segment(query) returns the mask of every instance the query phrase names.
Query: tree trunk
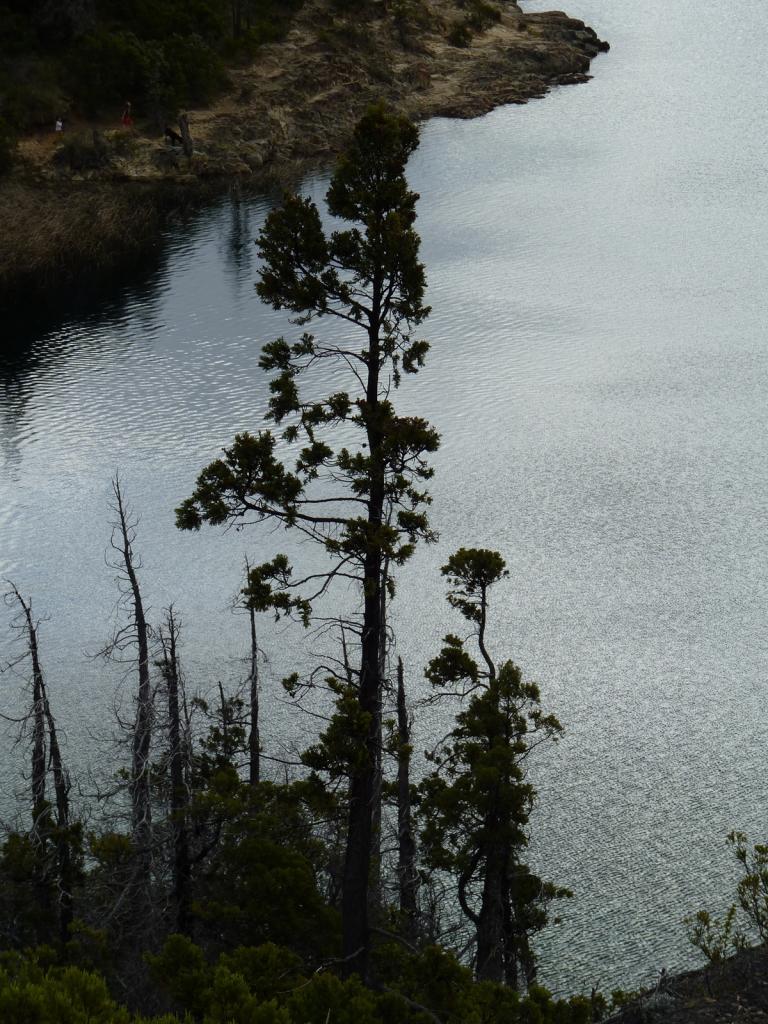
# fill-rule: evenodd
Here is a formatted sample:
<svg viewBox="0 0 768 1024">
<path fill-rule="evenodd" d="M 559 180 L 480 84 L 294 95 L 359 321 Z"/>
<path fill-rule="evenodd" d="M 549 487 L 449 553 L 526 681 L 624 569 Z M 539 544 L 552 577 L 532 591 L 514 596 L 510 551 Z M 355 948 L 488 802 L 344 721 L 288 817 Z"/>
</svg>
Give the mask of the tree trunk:
<svg viewBox="0 0 768 1024">
<path fill-rule="evenodd" d="M 39 658 L 36 629 L 31 614 L 31 605 L 24 602 L 17 592 L 17 597 L 22 606 L 26 620 L 28 646 L 33 668 L 33 738 L 31 783 L 32 787 L 32 810 L 33 834 L 40 840 L 45 830 L 40 828 L 42 823 L 40 819 L 45 814 L 46 782 L 47 767 L 46 760 L 44 695 L 44 682 Z"/>
<path fill-rule="evenodd" d="M 373 832 L 372 821 L 375 793 L 378 732 L 377 715 L 380 687 L 378 668 L 379 608 L 378 592 L 365 598 L 362 640 L 362 664 L 359 691 L 360 710 L 369 717 L 365 740 L 365 762 L 352 770 L 350 781 L 348 830 L 342 896 L 342 923 L 344 972 L 346 976 L 357 973 L 364 981 L 367 977 L 369 954 L 369 927 L 368 896 Z M 366 558 L 366 582 L 377 578 L 379 559 L 374 552 Z"/>
<path fill-rule="evenodd" d="M 45 804 L 46 778 L 47 772 L 46 745 L 49 749 L 54 785 L 57 834 L 55 838 L 58 871 L 60 936 L 63 942 L 67 940 L 72 919 L 72 898 L 73 880 L 69 800 L 70 780 L 63 766 L 55 720 L 51 710 L 39 657 L 37 630 L 32 617 L 30 602 L 25 602 L 16 587 L 12 585 L 13 592 L 24 613 L 28 646 L 33 670 L 33 756 L 32 761 L 33 829 L 42 845 L 46 841 L 50 816 Z M 49 739 L 46 744 L 46 727 Z M 43 903 L 49 903 L 46 895 Z"/>
<path fill-rule="evenodd" d="M 382 819 L 383 759 L 382 753 L 383 741 L 383 692 L 384 682 L 387 676 L 387 654 L 386 633 L 387 611 L 387 593 L 384 583 L 388 573 L 388 560 L 385 560 L 382 568 L 379 594 L 380 606 L 380 636 L 378 654 L 378 670 L 379 682 L 376 713 L 375 770 L 372 809 L 371 861 L 369 895 L 369 909 L 375 915 L 382 902 L 381 879 Z"/>
<path fill-rule="evenodd" d="M 28 651 L 32 662 L 33 680 L 31 777 L 32 817 L 31 837 L 40 854 L 39 866 L 35 871 L 35 885 L 38 903 L 46 912 L 50 913 L 50 891 L 44 867 L 49 818 L 46 802 L 46 752 L 44 706 L 44 683 L 39 657 L 36 628 L 31 614 L 31 602 L 26 602 L 16 587 L 11 583 L 13 593 L 23 612 Z"/>
<path fill-rule="evenodd" d="M 188 160 L 191 160 L 194 150 L 191 134 L 190 132 L 188 118 L 186 114 L 180 114 L 178 120 L 182 142 L 182 148 L 184 153 Z"/>
<path fill-rule="evenodd" d="M 505 966 L 504 857 L 504 851 L 498 843 L 493 843 L 486 852 L 483 888 L 480 912 L 477 923 L 477 958 L 476 975 L 478 980 L 486 980 L 503 983 L 505 976 Z"/>
<path fill-rule="evenodd" d="M 384 507 L 385 469 L 383 461 L 383 435 L 379 397 L 379 311 L 381 307 L 381 277 L 373 281 L 372 315 L 369 330 L 368 367 L 366 398 L 364 406 L 370 463 L 370 487 L 367 519 L 369 532 L 363 567 L 364 603 L 361 642 L 361 666 L 358 698 L 360 709 L 369 719 L 364 740 L 365 756 L 360 765 L 353 767 L 350 779 L 348 829 L 342 893 L 342 946 L 345 977 L 357 972 L 363 980 L 367 980 L 370 946 L 369 913 L 368 898 L 370 878 L 379 730 L 378 713 L 381 696 L 380 651 L 383 635 L 381 590 L 383 558 L 379 537 Z"/>
<path fill-rule="evenodd" d="M 51 764 L 53 775 L 57 817 L 57 835 L 55 841 L 57 854 L 59 882 L 60 932 L 63 943 L 70 938 L 69 931 L 73 918 L 73 905 L 74 867 L 72 853 L 72 838 L 70 832 L 70 816 L 69 793 L 71 786 L 69 776 L 64 767 L 58 740 L 57 729 L 43 682 L 43 696 L 45 716 L 47 722 Z"/>
<path fill-rule="evenodd" d="M 182 934 L 189 934 L 190 860 L 186 816 L 188 802 L 184 774 L 184 765 L 179 693 L 181 684 L 177 651 L 178 629 L 172 606 L 168 609 L 166 622 L 167 636 L 164 640 L 164 673 L 167 685 L 169 741 L 170 804 L 173 850 L 174 901 L 176 909 L 176 930 Z"/>
<path fill-rule="evenodd" d="M 243 10 L 243 0 L 230 0 L 232 34 L 234 39 L 239 39 L 242 34 Z"/>
<path fill-rule="evenodd" d="M 249 784 L 256 787 L 260 780 L 260 744 L 259 721 L 259 687 L 258 664 L 258 649 L 255 616 L 255 611 L 251 606 L 249 610 L 250 636 L 250 662 L 249 685 L 250 720 L 250 729 L 248 741 L 249 755 Z"/>
<path fill-rule="evenodd" d="M 495 681 L 496 677 L 496 668 L 486 648 L 485 641 L 485 637 L 487 614 L 487 586 L 483 585 L 481 589 L 480 612 L 480 618 L 478 624 L 478 630 L 477 639 L 480 652 L 488 667 L 488 679 L 491 683 Z"/>
<path fill-rule="evenodd" d="M 150 676 L 148 627 L 145 616 L 132 548 L 132 529 L 129 523 L 119 481 L 115 479 L 112 484 L 116 503 L 115 508 L 118 516 L 117 529 L 120 543 L 116 546 L 122 557 L 122 567 L 129 585 L 133 606 L 133 623 L 136 635 L 138 684 L 136 715 L 132 739 L 132 758 L 130 788 L 133 840 L 138 852 L 141 878 L 148 888 L 151 860 L 151 802 L 149 768 L 152 715 L 152 697 Z"/>
<path fill-rule="evenodd" d="M 398 657 L 397 678 L 398 763 L 397 784 L 399 905 L 407 935 L 412 939 L 416 936 L 418 877 L 416 869 L 416 848 L 411 819 L 410 764 L 411 755 L 410 738 L 410 727 L 405 699 L 404 676 L 402 659 Z"/>
</svg>

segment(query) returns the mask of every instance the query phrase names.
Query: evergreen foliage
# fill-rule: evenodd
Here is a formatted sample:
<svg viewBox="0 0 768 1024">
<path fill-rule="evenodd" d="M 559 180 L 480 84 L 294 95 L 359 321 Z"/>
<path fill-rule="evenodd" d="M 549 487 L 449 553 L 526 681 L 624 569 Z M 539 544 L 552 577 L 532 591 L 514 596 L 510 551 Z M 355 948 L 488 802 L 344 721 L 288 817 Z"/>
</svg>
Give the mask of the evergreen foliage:
<svg viewBox="0 0 768 1024">
<path fill-rule="evenodd" d="M 0 60 L 0 122 L 8 127 L 0 132 L 0 174 L 9 162 L 11 133 L 53 127 L 56 118 L 74 113 L 89 117 L 111 115 L 117 124 L 124 103 L 130 99 L 137 118 L 161 124 L 186 106 L 206 104 L 229 86 L 224 65 L 241 57 L 250 58 L 261 44 L 283 37 L 302 0 L 198 0 L 128 0 L 64 0 L 23 4 L 18 0 L 0 0 L 0 38 L 4 39 Z"/>
<path fill-rule="evenodd" d="M 16 145 L 16 138 L 14 133 L 5 119 L 0 116 L 0 176 L 6 174 L 12 167 Z"/>
<path fill-rule="evenodd" d="M 449 634 L 439 655 L 431 661 L 425 673 L 434 688 L 449 689 L 468 699 L 448 737 L 428 757 L 437 767 L 419 785 L 423 851 L 427 865 L 455 877 L 459 904 L 476 931 L 476 968 L 478 977 L 518 987 L 533 984 L 536 962 L 529 939 L 548 922 L 547 909 L 552 900 L 568 895 L 568 891 L 541 880 L 521 859 L 528 842 L 527 827 L 536 792 L 527 778 L 527 761 L 532 750 L 543 742 L 558 740 L 563 728 L 557 719 L 541 710 L 539 686 L 523 680 L 520 669 L 509 660 L 497 667 L 487 648 L 487 621 L 490 590 L 507 575 L 504 561 L 496 551 L 461 548 L 442 569 L 449 582 L 448 602 L 472 625 L 483 664 L 476 661 L 460 638 Z"/>
</svg>

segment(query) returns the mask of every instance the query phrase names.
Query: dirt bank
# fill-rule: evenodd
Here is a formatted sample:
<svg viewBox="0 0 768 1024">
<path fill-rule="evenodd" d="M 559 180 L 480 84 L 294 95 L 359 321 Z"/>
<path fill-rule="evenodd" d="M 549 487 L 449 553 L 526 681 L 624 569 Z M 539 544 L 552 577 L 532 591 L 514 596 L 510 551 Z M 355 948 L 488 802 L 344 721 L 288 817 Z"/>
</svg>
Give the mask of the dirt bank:
<svg viewBox="0 0 768 1024">
<path fill-rule="evenodd" d="M 104 125 L 68 125 L 64 136 L 49 133 L 22 140 L 17 170 L 0 188 L 0 305 L 8 306 L 33 291 L 50 290 L 104 272 L 137 253 L 155 235 L 164 217 L 176 204 L 234 177 L 254 187 L 293 180 L 302 170 L 328 163 L 343 145 L 356 121 L 369 102 L 382 98 L 419 121 L 433 116 L 474 117 L 506 103 L 523 103 L 555 85 L 586 81 L 591 59 L 606 47 L 589 27 L 559 12 L 526 14 L 514 3 L 504 5 L 499 21 L 482 30 L 473 29 L 467 47 L 454 46 L 447 40 L 468 15 L 452 0 L 433 0 L 411 7 L 405 2 L 372 4 L 368 21 L 330 9 L 325 0 L 307 0 L 284 41 L 263 48 L 252 66 L 231 71 L 232 90 L 210 109 L 188 112 L 195 153 L 190 161 L 150 129 L 127 132 Z M 82 148 L 72 145 L 76 134 L 84 140 Z"/>
</svg>

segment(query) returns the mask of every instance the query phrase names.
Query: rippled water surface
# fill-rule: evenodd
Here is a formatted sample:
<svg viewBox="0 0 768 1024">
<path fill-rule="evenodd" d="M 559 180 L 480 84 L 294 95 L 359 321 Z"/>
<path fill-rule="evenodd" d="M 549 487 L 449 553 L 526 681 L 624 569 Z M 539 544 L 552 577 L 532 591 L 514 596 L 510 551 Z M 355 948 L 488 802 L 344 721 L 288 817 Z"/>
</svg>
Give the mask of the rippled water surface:
<svg viewBox="0 0 768 1024">
<path fill-rule="evenodd" d="M 680 918 L 703 905 L 722 906 L 732 880 L 722 838 L 734 826 L 768 837 L 766 669 L 768 360 L 764 334 L 768 296 L 768 119 L 763 70 L 768 60 L 765 4 L 750 0 L 721 4 L 569 0 L 568 11 L 592 24 L 613 49 L 593 64 L 594 81 L 470 122 L 439 120 L 427 125 L 409 176 L 422 197 L 419 224 L 434 311 L 425 328 L 433 347 L 427 369 L 402 389 L 401 406 L 428 416 L 444 435 L 433 490 L 440 545 L 420 554 L 402 578 L 394 622 L 413 686 L 444 630 L 457 627 L 443 601 L 438 567 L 458 544 L 494 546 L 506 554 L 512 576 L 496 607 L 495 644 L 542 684 L 545 701 L 568 727 L 564 743 L 535 767 L 540 798 L 534 855 L 551 878 L 575 890 L 561 924 L 542 939 L 543 980 L 562 991 L 640 983 L 691 961 Z M 107 566 L 109 477 L 118 469 L 138 511 L 143 584 L 155 612 L 174 600 L 185 621 L 185 664 L 190 683 L 201 688 L 242 675 L 245 624 L 228 610 L 245 553 L 266 557 L 283 539 L 258 533 L 181 535 L 173 528 L 172 509 L 190 490 L 196 473 L 239 428 L 259 428 L 267 385 L 257 365 L 260 345 L 286 327 L 254 297 L 254 237 L 270 204 L 265 200 L 222 203 L 171 234 L 155 265 L 89 309 L 37 333 L 20 325 L 0 363 L 0 576 L 13 578 L 48 618 L 42 628 L 46 665 L 75 766 L 109 768 L 95 734 L 110 709 L 119 672 L 85 656 L 104 645 L 115 600 L 114 574 Z M 265 635 L 267 691 L 299 654 L 300 638 L 290 633 Z M 297 733 L 284 707 L 275 703 L 264 738 L 275 747 Z M 8 738 L 2 779 L 6 792 L 15 784 Z M 18 683 L 4 676 L 3 701 L 10 702 Z M 305 185 L 319 200 L 327 183 L 320 178 Z M 445 722 L 422 720 L 424 741 Z"/>
</svg>

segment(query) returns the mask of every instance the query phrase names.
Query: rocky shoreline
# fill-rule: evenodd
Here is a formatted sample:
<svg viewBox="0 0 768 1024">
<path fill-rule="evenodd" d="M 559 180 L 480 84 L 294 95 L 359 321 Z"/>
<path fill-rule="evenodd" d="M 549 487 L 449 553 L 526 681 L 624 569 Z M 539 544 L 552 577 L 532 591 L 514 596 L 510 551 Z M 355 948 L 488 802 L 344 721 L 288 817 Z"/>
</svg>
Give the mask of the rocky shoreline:
<svg viewBox="0 0 768 1024">
<path fill-rule="evenodd" d="M 603 1024 L 731 1024 L 764 1024 L 768 1019 L 768 949 L 765 945 L 744 950 L 721 962 L 676 976 L 661 975 L 656 987 L 631 1000 L 623 1009 Z"/>
<path fill-rule="evenodd" d="M 72 145 L 73 131 L 61 139 L 52 133 L 22 140 L 17 170 L 0 186 L 0 306 L 8 309 L 36 292 L 43 293 L 109 274 L 150 244 L 167 216 L 236 180 L 253 190 L 288 183 L 310 168 L 327 165 L 342 148 L 359 116 L 371 102 L 382 99 L 419 122 L 433 116 L 466 118 L 479 116 L 502 104 L 523 103 L 557 85 L 587 81 L 591 59 L 608 47 L 589 26 L 560 12 L 525 14 L 515 2 L 504 6 L 499 20 L 471 34 L 466 46 L 451 45 L 447 38 L 461 11 L 454 0 L 430 0 L 414 14 L 405 3 L 394 9 L 377 0 L 367 23 L 329 8 L 325 0 L 306 0 L 284 41 L 264 47 L 252 66 L 231 71 L 232 90 L 210 109 L 188 112 L 194 148 L 191 160 L 150 131 L 126 132 L 103 125 L 77 125 L 81 148 Z"/>
</svg>

